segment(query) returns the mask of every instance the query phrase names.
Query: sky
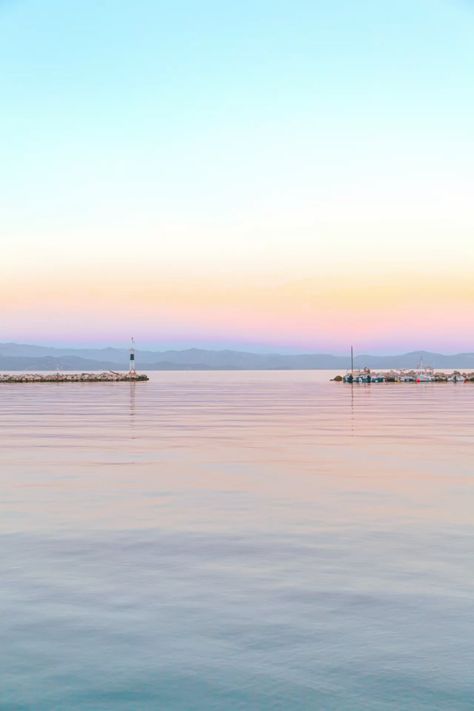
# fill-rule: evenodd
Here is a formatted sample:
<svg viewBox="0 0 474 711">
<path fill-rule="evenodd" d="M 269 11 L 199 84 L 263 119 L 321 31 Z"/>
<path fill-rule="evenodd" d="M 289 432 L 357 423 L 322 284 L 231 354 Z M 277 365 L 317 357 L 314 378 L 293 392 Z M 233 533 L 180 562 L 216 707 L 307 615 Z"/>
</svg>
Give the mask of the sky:
<svg viewBox="0 0 474 711">
<path fill-rule="evenodd" d="M 474 3 L 469 0 L 240 0 L 235 3 L 207 0 L 0 0 L 0 340 L 55 345 L 126 345 L 133 334 L 140 347 L 230 347 L 251 350 L 345 352 L 352 342 L 360 352 L 386 353 L 420 349 L 454 352 L 474 350 L 474 212 L 472 205 L 474 190 Z"/>
</svg>

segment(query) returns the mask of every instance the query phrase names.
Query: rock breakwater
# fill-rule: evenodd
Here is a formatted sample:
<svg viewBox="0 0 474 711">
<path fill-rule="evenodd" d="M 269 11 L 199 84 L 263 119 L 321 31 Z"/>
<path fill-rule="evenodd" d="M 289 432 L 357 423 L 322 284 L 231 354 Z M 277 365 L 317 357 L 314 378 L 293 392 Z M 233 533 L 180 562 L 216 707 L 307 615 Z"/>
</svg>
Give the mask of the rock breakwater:
<svg viewBox="0 0 474 711">
<path fill-rule="evenodd" d="M 100 373 L 70 373 L 66 374 L 62 373 L 48 374 L 29 373 L 7 374 L 0 374 L 0 384 L 23 383 L 91 383 L 114 382 L 126 382 L 149 381 L 149 376 L 141 374 L 120 373 L 111 371 Z"/>
</svg>

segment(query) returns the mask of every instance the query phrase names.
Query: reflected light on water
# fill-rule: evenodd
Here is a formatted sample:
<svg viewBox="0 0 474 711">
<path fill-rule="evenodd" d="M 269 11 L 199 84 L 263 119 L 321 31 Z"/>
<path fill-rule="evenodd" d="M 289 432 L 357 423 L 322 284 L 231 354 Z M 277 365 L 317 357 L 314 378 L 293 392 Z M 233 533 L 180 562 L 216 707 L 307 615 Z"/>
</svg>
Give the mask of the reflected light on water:
<svg viewBox="0 0 474 711">
<path fill-rule="evenodd" d="M 2 634 L 5 708 L 134 709 L 433 709 L 472 709 L 473 565 L 473 436 L 474 384 L 384 384 L 354 387 L 329 382 L 330 373 L 321 372 L 259 372 L 153 373 L 149 383 L 3 385 L 0 395 L 0 479 L 2 490 L 0 527 L 3 544 Z"/>
</svg>

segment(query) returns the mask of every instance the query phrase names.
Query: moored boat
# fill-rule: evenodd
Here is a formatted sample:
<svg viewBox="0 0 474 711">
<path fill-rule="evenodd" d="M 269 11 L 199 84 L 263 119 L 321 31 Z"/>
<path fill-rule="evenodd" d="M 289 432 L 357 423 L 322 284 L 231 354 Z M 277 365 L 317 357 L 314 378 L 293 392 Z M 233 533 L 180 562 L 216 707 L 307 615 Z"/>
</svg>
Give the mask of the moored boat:
<svg viewBox="0 0 474 711">
<path fill-rule="evenodd" d="M 372 372 L 369 368 L 366 368 L 362 370 L 351 371 L 347 372 L 345 376 L 343 376 L 343 381 L 346 383 L 354 383 L 361 384 L 378 383 L 385 382 L 385 377 L 383 373 L 376 372 Z"/>
<path fill-rule="evenodd" d="M 381 383 L 385 382 L 386 379 L 384 374 L 379 372 L 377 373 L 372 373 L 371 378 L 372 378 L 371 382 L 377 383 Z"/>
<path fill-rule="evenodd" d="M 415 381 L 418 383 L 434 382 L 434 375 L 432 372 L 424 371 L 422 372 L 417 372 Z"/>
<path fill-rule="evenodd" d="M 466 379 L 465 376 L 458 371 L 454 371 L 449 377 L 448 375 L 448 382 L 452 382 L 456 383 L 461 382 L 459 383 L 464 383 Z"/>
</svg>

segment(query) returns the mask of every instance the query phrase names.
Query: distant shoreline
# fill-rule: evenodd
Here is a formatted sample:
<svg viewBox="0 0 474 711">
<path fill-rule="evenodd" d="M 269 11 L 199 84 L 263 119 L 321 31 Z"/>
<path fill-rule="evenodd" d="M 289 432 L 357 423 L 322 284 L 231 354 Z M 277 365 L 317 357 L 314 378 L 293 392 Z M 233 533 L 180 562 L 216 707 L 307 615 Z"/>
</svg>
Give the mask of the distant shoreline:
<svg viewBox="0 0 474 711">
<path fill-rule="evenodd" d="M 286 354 L 272 353 L 256 353 L 228 349 L 214 350 L 191 348 L 183 350 L 149 351 L 136 349 L 137 368 L 143 371 L 250 371 L 330 370 L 343 371 L 350 367 L 350 357 L 321 353 Z M 128 349 L 108 348 L 97 349 L 85 348 L 60 348 L 10 343 L 0 343 L 0 371 L 29 372 L 93 372 L 114 370 L 127 371 L 129 355 Z M 443 354 L 426 351 L 414 351 L 409 353 L 389 355 L 356 354 L 353 367 L 360 368 L 385 369 L 416 368 L 421 360 L 425 365 L 442 370 L 460 369 L 474 371 L 474 353 Z"/>
</svg>

